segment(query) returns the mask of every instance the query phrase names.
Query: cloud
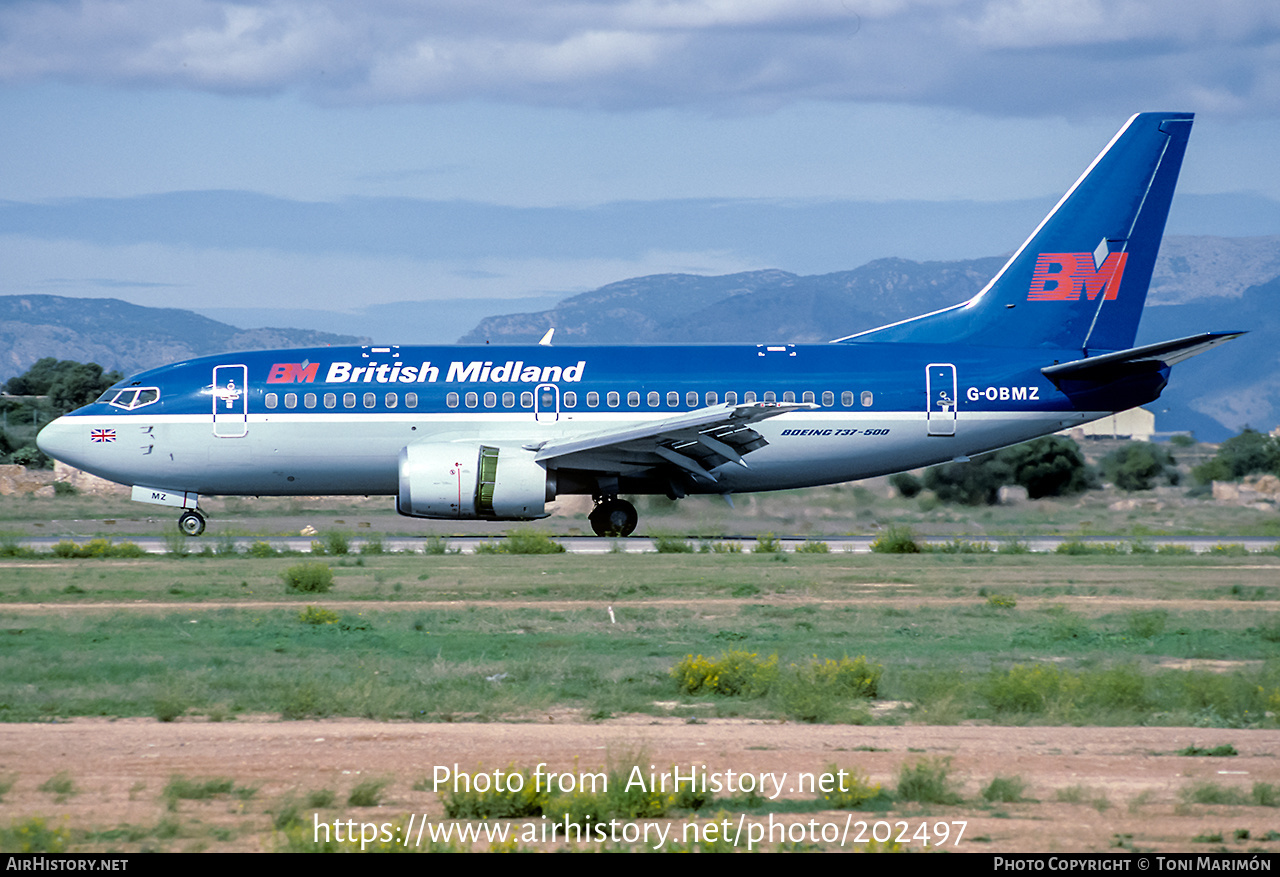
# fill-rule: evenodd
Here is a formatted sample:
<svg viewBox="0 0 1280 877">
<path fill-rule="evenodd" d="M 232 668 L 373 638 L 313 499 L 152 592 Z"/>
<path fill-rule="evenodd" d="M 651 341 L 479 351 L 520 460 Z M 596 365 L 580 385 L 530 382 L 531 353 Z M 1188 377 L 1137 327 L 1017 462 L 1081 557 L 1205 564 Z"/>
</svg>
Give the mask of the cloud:
<svg viewBox="0 0 1280 877">
<path fill-rule="evenodd" d="M 1147 106 L 1273 114 L 1280 110 L 1280 5 L 1249 0 L 1059 0 L 552 0 L 436 0 L 412 4 L 403 0 L 265 0 L 235 3 L 224 0 L 21 0 L 0 5 L 0 82 L 58 81 L 185 88 L 222 92 L 299 93 L 318 103 L 367 104 L 491 100 L 539 105 L 619 109 L 668 106 L 756 109 L 810 99 L 909 102 L 1004 114 L 1113 114 Z"/>
</svg>

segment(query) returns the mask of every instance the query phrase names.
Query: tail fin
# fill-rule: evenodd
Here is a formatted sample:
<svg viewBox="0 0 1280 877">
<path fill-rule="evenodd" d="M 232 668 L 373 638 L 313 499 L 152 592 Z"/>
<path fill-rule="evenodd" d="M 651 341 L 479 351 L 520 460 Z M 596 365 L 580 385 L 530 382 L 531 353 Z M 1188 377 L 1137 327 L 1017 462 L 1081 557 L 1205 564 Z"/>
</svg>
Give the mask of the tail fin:
<svg viewBox="0 0 1280 877">
<path fill-rule="evenodd" d="M 967 303 L 838 340 L 961 343 L 999 347 L 1039 347 L 1081 350 L 1086 357 L 1090 350 L 1120 350 L 1133 344 L 1192 123 L 1191 113 L 1144 113 L 1133 116 L 1000 271 L 979 294 Z"/>
</svg>

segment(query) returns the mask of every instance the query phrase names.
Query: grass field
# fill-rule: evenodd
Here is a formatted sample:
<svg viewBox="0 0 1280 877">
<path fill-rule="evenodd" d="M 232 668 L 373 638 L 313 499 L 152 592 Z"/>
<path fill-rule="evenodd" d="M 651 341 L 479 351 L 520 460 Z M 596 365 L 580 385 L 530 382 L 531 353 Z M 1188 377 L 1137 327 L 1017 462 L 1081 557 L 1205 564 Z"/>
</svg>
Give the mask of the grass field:
<svg viewBox="0 0 1280 877">
<path fill-rule="evenodd" d="M 388 764 L 466 759 L 482 735 L 490 756 L 528 770 L 546 756 L 597 767 L 624 730 L 663 722 L 661 741 L 742 727 L 745 737 L 712 750 L 688 741 L 682 759 L 720 758 L 720 766 L 820 770 L 830 763 L 870 773 L 881 794 L 852 806 L 869 818 L 971 820 L 969 850 L 1050 849 L 1280 850 L 1273 817 L 1280 795 L 1273 767 L 1280 701 L 1280 555 L 1231 547 L 1207 554 L 1127 553 L 1146 536 L 1280 536 L 1273 510 L 1218 506 L 1165 493 L 1118 506 L 1115 494 L 987 509 L 939 508 L 848 487 L 740 498 L 735 513 L 716 501 L 644 500 L 641 514 L 660 544 L 711 548 L 726 533 L 882 533 L 907 525 L 923 536 L 956 537 L 950 554 L 771 553 L 447 554 L 452 525 L 405 521 L 384 500 L 219 500 L 208 537 L 170 541 L 195 553 L 136 557 L 70 556 L 172 526 L 121 498 L 0 498 L 0 710 L 13 741 L 0 771 L 0 850 L 315 850 L 310 820 L 358 817 L 357 792 L 367 792 L 379 822 L 417 812 L 448 816 L 448 797 L 420 789 L 425 769 L 390 774 Z M 1099 535 L 1119 539 L 1117 554 L 962 553 L 986 538 Z M 812 794 L 774 803 L 721 797 L 710 810 L 803 821 L 837 806 Z M 310 524 L 329 555 L 280 555 L 272 544 Z M 329 590 L 290 592 L 286 572 L 313 562 L 333 573 Z M 417 533 L 434 553 L 377 553 L 378 534 Z M 33 533 L 75 539 L 59 556 L 20 551 L 17 540 Z M 586 524 L 573 515 L 540 522 L 537 534 L 569 535 Z M 1094 725 L 1124 741 L 1157 733 L 1135 753 L 1073 726 Z M 614 802 L 601 811 L 632 819 L 651 812 Z M 252 534 L 263 543 L 252 558 L 231 539 Z M 667 818 L 700 818 L 684 801 L 665 810 Z M 1225 782 L 1215 773 L 1225 761 L 1249 778 Z M 798 754 L 791 747 L 811 734 L 831 734 Z M 63 722 L 76 716 L 149 721 Z"/>
<path fill-rule="evenodd" d="M 233 718 L 242 713 L 438 721 L 516 719 L 547 709 L 572 709 L 595 719 L 625 713 L 781 717 L 820 722 L 989 721 L 1273 727 L 1280 699 L 1280 562 L 1275 556 L 1180 556 L 703 554 L 544 556 L 380 554 L 325 558 L 335 577 L 331 592 L 288 594 L 280 574 L 304 558 L 227 556 L 124 559 L 11 559 L 0 563 L 0 720 L 27 721 L 79 715 Z M 682 659 L 698 656 L 766 674 L 748 692 L 682 691 L 672 670 Z M 847 693 L 822 674 L 824 664 L 861 656 L 883 669 L 874 698 Z"/>
</svg>

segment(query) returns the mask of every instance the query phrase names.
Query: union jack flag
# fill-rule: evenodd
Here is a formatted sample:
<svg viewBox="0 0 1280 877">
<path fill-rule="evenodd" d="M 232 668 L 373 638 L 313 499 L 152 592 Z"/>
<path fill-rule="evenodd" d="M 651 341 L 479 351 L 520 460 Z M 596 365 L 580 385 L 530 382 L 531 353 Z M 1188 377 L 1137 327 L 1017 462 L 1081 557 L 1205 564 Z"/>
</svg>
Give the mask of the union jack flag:
<svg viewBox="0 0 1280 877">
<path fill-rule="evenodd" d="M 116 431 L 113 429 L 95 429 L 91 431 L 91 441 L 100 443 L 105 442 L 114 442 L 116 439 Z"/>
</svg>

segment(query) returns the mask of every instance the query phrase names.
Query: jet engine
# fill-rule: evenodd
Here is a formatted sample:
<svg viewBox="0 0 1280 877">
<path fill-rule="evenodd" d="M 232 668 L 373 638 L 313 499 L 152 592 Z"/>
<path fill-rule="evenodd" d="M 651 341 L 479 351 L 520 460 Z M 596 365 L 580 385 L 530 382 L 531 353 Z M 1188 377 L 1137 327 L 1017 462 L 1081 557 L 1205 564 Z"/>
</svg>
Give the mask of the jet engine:
<svg viewBox="0 0 1280 877">
<path fill-rule="evenodd" d="M 397 511 L 404 516 L 446 519 L 527 520 L 548 516 L 544 505 L 556 496 L 555 473 L 535 461 L 533 452 L 518 448 L 456 443 L 426 443 L 406 446 L 400 453 Z"/>
</svg>

